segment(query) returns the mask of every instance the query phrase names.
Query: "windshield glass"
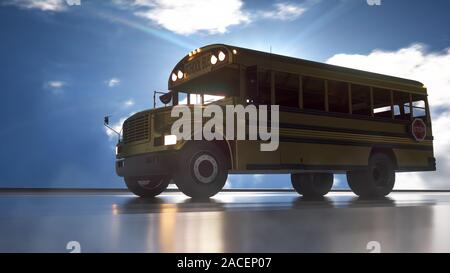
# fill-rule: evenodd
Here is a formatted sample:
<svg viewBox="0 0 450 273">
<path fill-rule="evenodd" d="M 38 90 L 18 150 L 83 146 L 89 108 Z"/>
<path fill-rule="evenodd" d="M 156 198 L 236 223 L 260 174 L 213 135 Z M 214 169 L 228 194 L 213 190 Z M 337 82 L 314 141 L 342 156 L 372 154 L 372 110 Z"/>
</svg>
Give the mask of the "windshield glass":
<svg viewBox="0 0 450 273">
<path fill-rule="evenodd" d="M 178 93 L 178 104 L 181 105 L 185 105 L 190 104 L 188 105 L 203 104 L 208 104 L 222 99 L 226 97 L 224 96 L 203 94 L 188 93 L 180 92 L 179 92 Z"/>
</svg>

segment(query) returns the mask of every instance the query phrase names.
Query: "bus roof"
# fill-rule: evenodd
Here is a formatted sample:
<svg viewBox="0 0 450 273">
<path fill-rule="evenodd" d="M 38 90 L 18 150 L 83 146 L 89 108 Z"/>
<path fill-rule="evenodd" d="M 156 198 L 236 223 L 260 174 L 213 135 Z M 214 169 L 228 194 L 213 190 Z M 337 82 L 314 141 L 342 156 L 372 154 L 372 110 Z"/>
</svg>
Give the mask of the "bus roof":
<svg viewBox="0 0 450 273">
<path fill-rule="evenodd" d="M 248 66 L 257 65 L 263 67 L 269 67 L 274 70 L 286 71 L 286 68 L 291 71 L 300 74 L 314 76 L 336 80 L 352 82 L 359 84 L 365 84 L 398 90 L 409 91 L 413 92 L 426 93 L 426 89 L 423 83 L 413 80 L 397 77 L 376 73 L 334 65 L 323 63 L 297 58 L 266 52 L 224 44 L 212 44 L 199 48 L 203 51 L 207 51 L 216 48 L 226 48 L 230 53 L 234 51 L 238 53 L 233 58 L 233 63 L 242 64 Z M 177 66 L 189 60 L 189 56 L 185 56 L 177 65 Z M 169 78 L 169 88 L 171 84 Z"/>
</svg>

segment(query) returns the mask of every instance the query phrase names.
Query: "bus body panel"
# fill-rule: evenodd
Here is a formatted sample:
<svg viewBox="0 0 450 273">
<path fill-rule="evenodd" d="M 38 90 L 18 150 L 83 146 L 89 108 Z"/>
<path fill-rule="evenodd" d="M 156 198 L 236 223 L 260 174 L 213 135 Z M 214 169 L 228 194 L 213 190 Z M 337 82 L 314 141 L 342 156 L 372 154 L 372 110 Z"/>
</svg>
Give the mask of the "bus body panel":
<svg viewBox="0 0 450 273">
<path fill-rule="evenodd" d="M 185 56 L 174 68 L 174 72 L 181 68 L 189 67 L 192 75 L 186 74 L 181 81 L 173 82 L 169 77 L 168 88 L 176 94 L 174 101 L 178 102 L 178 93 L 184 91 L 193 92 L 199 88 L 210 86 L 215 90 L 221 87 L 228 89 L 228 97 L 218 102 L 224 109 L 226 105 L 246 105 L 248 92 L 246 68 L 255 66 L 262 71 L 291 73 L 303 77 L 316 77 L 324 81 L 327 89 L 329 81 L 338 81 L 347 83 L 350 87 L 354 85 L 370 86 L 371 106 L 371 113 L 367 115 L 357 115 L 352 112 L 351 105 L 348 113 L 334 113 L 327 108 L 322 111 L 303 109 L 299 94 L 299 107 L 280 106 L 280 141 L 278 150 L 271 152 L 260 152 L 260 141 L 226 141 L 228 149 L 223 149 L 230 160 L 230 173 L 290 173 L 308 171 L 344 172 L 367 167 L 371 153 L 381 151 L 389 154 L 395 162 L 397 171 L 435 171 L 432 128 L 426 88 L 420 82 L 352 69 L 325 64 L 225 45 L 211 45 L 202 48 L 198 56 Z M 172 106 L 140 112 L 128 119 L 142 115 L 148 115 L 149 131 L 148 138 L 118 144 L 118 163 L 122 169 L 118 170 L 119 175 L 124 176 L 134 172 L 137 175 L 146 175 L 162 164 L 171 166 L 183 151 L 186 141 L 178 141 L 176 145 L 164 146 L 164 135 L 170 134 L 170 127 L 176 119 L 169 116 Z M 424 96 L 426 115 L 425 120 L 427 137 L 422 141 L 416 141 L 412 135 L 410 127 L 413 119 L 405 120 L 396 119 L 392 104 L 392 118 L 382 118 L 374 117 L 373 93 L 374 87 L 389 90 L 392 99 L 394 91 L 409 95 L 412 110 L 411 96 Z M 198 58 L 208 59 L 201 55 L 219 49 L 227 52 L 227 60 L 216 68 L 200 60 L 194 65 L 186 65 Z M 273 74 L 271 74 L 271 100 L 284 94 L 274 92 Z M 138 167 L 126 172 L 127 160 Z M 349 91 L 349 104 L 352 103 L 352 91 Z M 170 167 L 161 171 L 170 174 Z"/>
</svg>

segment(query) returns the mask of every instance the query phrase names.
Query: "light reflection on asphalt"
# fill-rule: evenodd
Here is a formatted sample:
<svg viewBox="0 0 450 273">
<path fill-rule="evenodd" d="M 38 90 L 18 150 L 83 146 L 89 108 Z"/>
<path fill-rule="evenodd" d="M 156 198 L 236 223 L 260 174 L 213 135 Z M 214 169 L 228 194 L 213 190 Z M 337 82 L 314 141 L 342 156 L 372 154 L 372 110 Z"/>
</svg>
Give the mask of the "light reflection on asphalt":
<svg viewBox="0 0 450 273">
<path fill-rule="evenodd" d="M 293 192 L 223 192 L 208 200 L 194 200 L 176 192 L 165 193 L 155 199 L 141 199 L 125 192 L 109 193 L 98 192 L 42 193 L 0 193 L 0 252 L 68 252 L 65 247 L 68 241 L 79 241 L 82 252 L 367 252 L 367 243 L 374 240 L 380 243 L 382 252 L 450 252 L 450 193 L 410 192 L 397 192 L 384 199 L 374 200 L 361 200 L 349 192 L 334 192 L 319 200 L 304 199 Z"/>
</svg>

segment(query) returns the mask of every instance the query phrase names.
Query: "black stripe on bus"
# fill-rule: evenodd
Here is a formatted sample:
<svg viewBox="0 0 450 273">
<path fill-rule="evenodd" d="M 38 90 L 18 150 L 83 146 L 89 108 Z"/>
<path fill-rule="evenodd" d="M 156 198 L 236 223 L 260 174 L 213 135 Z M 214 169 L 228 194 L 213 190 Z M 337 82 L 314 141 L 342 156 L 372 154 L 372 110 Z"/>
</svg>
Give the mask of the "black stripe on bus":
<svg viewBox="0 0 450 273">
<path fill-rule="evenodd" d="M 397 169 L 396 170 L 396 171 L 401 172 L 414 172 L 431 171 L 436 171 L 436 167 L 434 166 L 420 167 L 415 166 L 411 167 L 401 167 Z"/>
<path fill-rule="evenodd" d="M 363 170 L 367 170 L 367 166 L 353 165 L 316 165 L 294 164 L 246 164 L 247 170 L 253 170 L 257 171 L 266 170 L 272 171 L 293 170 L 318 171 L 328 171 L 332 170 L 334 171 Z M 435 171 L 436 169 L 435 167 L 431 166 L 418 167 L 416 166 L 409 167 L 405 166 L 395 170 L 399 172 L 424 171 Z"/>
<path fill-rule="evenodd" d="M 247 169 L 250 170 L 313 170 L 311 171 L 318 170 L 334 170 L 338 171 L 353 170 L 363 170 L 367 169 L 367 166 L 353 165 L 315 165 L 295 164 L 247 164 Z"/>
<path fill-rule="evenodd" d="M 299 124 L 285 123 L 280 123 L 279 125 L 280 129 L 299 129 L 317 131 L 335 132 L 346 133 L 365 135 L 379 136 L 388 137 L 393 137 L 412 138 L 411 134 L 405 133 L 380 132 L 375 131 L 356 129 L 339 128 L 331 127 L 320 126 L 310 125 Z M 433 140 L 433 136 L 427 136 L 425 140 Z"/>
<path fill-rule="evenodd" d="M 357 141 L 336 140 L 326 139 L 310 138 L 290 137 L 280 136 L 279 142 L 284 142 L 303 143 L 320 144 L 324 144 L 339 145 L 350 146 L 373 147 L 381 148 L 400 149 L 425 150 L 423 151 L 433 151 L 433 146 L 429 145 L 429 146 L 409 144 L 380 144 L 371 142 Z"/>
</svg>

